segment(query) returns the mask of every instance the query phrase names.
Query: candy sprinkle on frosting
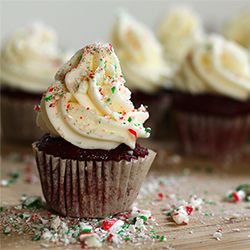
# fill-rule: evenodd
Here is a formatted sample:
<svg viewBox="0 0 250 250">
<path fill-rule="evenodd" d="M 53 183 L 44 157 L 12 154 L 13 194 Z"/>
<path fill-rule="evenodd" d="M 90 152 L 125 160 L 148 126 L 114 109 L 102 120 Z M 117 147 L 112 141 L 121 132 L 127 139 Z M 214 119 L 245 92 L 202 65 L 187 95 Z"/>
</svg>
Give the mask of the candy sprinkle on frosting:
<svg viewBox="0 0 250 250">
<path fill-rule="evenodd" d="M 133 104 L 130 99 L 131 93 L 128 88 L 124 85 L 125 82 L 118 59 L 111 44 L 103 44 L 96 42 L 81 49 L 65 64 L 60 68 L 55 77 L 55 82 L 48 89 L 43 96 L 38 114 L 37 124 L 44 132 L 49 133 L 53 137 L 61 137 L 73 144 L 81 148 L 87 148 L 112 149 L 123 143 L 127 144 L 130 148 L 134 148 L 137 137 L 148 138 L 150 129 L 143 127 L 143 123 L 150 116 L 142 104 L 139 109 L 135 109 Z"/>
</svg>

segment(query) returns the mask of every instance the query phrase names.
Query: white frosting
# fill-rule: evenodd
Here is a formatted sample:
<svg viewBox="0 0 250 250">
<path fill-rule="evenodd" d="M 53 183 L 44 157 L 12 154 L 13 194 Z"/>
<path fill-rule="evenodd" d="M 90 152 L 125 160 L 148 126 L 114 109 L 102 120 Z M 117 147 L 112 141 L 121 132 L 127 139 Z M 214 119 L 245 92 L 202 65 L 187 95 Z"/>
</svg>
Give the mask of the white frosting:
<svg viewBox="0 0 250 250">
<path fill-rule="evenodd" d="M 250 94 L 250 66 L 249 55 L 245 49 L 236 43 L 229 41 L 218 35 L 211 35 L 207 40 L 194 46 L 184 60 L 179 71 L 177 72 L 174 84 L 174 88 L 184 92 L 188 92 L 192 94 L 210 93 L 222 95 L 239 100 L 243 101 L 249 98 Z"/>
<path fill-rule="evenodd" d="M 93 43 L 80 50 L 65 64 L 60 69 L 56 75 L 56 80 L 48 89 L 43 96 L 41 103 L 41 108 L 37 118 L 37 124 L 44 132 L 49 133 L 54 137 L 61 137 L 73 144 L 81 148 L 96 149 L 112 149 L 123 143 L 127 144 L 130 148 L 134 148 L 137 137 L 148 138 L 150 129 L 143 128 L 143 122 L 150 116 L 142 105 L 139 109 L 135 109 L 130 99 L 131 92 L 124 86 L 124 80 L 117 56 L 114 52 L 112 45 L 108 44 Z"/>
<path fill-rule="evenodd" d="M 244 9 L 238 13 L 238 14 L 228 21 L 224 29 L 223 33 L 226 38 L 235 41 L 241 45 L 249 49 L 250 49 L 250 7 L 249 7 L 245 9 Z"/>
<path fill-rule="evenodd" d="M 171 9 L 160 19 L 157 25 L 156 30 L 156 34 L 164 48 L 164 51 L 166 58 L 178 63 L 184 58 L 188 51 L 191 46 L 195 43 L 203 39 L 203 28 L 200 19 L 195 12 L 191 9 L 185 6 L 179 6 Z"/>
<path fill-rule="evenodd" d="M 1 52 L 1 82 L 6 85 L 33 93 L 43 93 L 49 85 L 53 82 L 54 76 L 61 64 L 70 58 L 69 54 L 59 49 L 55 32 L 49 27 L 41 23 L 35 23 L 30 26 L 21 29 L 12 34 L 6 42 Z"/>
<path fill-rule="evenodd" d="M 150 29 L 124 12 L 119 12 L 117 15 L 116 22 L 112 31 L 111 40 L 114 47 L 119 58 L 124 75 L 127 81 L 126 84 L 131 90 L 138 90 L 150 93 L 159 91 L 164 87 L 170 87 L 172 77 L 173 73 L 171 68 L 163 58 L 163 52 L 160 44 Z"/>
</svg>

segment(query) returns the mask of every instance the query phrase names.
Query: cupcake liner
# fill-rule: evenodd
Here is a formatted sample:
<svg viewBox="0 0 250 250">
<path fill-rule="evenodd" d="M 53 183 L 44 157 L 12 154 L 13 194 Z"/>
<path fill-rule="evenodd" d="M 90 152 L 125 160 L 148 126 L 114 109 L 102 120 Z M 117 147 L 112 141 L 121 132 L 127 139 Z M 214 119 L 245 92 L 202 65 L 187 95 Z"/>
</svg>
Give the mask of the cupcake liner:
<svg viewBox="0 0 250 250">
<path fill-rule="evenodd" d="M 229 118 L 227 117 L 221 117 L 209 115 L 203 115 L 194 113 L 184 112 L 178 110 L 174 110 L 173 114 L 173 125 L 175 130 L 176 138 L 179 143 L 179 146 L 183 149 L 185 153 L 192 155 L 197 155 L 210 157 L 223 158 L 229 156 L 233 156 L 240 152 L 242 148 L 246 145 L 250 127 L 250 115 L 241 116 Z"/>
<path fill-rule="evenodd" d="M 156 153 L 149 149 L 149 156 L 141 157 L 137 160 L 126 161 L 122 160 L 118 162 L 112 161 L 106 161 L 102 162 L 94 161 L 80 161 L 68 159 L 63 159 L 46 154 L 37 149 L 36 142 L 32 144 L 35 155 L 40 176 L 41 183 L 44 196 L 49 206 L 59 213 L 65 216 L 85 218 L 102 218 L 128 210 L 136 198 L 138 194 L 142 184 L 153 161 Z"/>
<path fill-rule="evenodd" d="M 11 98 L 1 95 L 1 115 L 2 133 L 3 137 L 8 140 L 15 141 L 21 141 L 32 142 L 40 138 L 44 133 L 37 127 L 36 122 L 36 113 L 34 109 L 35 105 L 37 104 L 37 100 L 17 99 Z"/>
</svg>

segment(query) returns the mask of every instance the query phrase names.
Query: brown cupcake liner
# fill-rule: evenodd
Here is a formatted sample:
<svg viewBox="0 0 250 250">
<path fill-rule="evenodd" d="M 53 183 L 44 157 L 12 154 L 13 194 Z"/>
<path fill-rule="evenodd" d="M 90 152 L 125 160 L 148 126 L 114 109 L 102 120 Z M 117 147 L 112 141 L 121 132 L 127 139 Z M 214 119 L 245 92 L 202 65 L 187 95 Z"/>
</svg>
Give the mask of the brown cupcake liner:
<svg viewBox="0 0 250 250">
<path fill-rule="evenodd" d="M 41 183 L 44 196 L 48 204 L 52 209 L 65 216 L 85 218 L 102 218 L 122 212 L 127 211 L 131 206 L 135 200 L 138 194 L 142 184 L 153 161 L 156 153 L 149 149 L 149 155 L 129 162 L 123 159 L 119 162 L 111 161 L 102 162 L 94 161 L 80 161 L 68 159 L 63 159 L 46 154 L 38 150 L 36 142 L 32 144 L 35 155 L 40 176 Z"/>
<path fill-rule="evenodd" d="M 37 127 L 36 122 L 36 113 L 34 107 L 38 104 L 36 100 L 25 100 L 27 99 L 22 100 L 10 98 L 3 95 L 1 95 L 1 113 L 2 137 L 8 140 L 13 141 L 19 141 L 32 142 L 40 138 L 44 133 Z"/>
<path fill-rule="evenodd" d="M 250 115 L 228 118 L 209 115 L 203 115 L 194 113 L 184 112 L 175 109 L 172 115 L 174 128 L 177 141 L 180 147 L 186 154 L 220 158 L 224 158 L 232 155 L 232 157 L 241 152 L 242 148 L 246 145 L 250 127 Z"/>
</svg>

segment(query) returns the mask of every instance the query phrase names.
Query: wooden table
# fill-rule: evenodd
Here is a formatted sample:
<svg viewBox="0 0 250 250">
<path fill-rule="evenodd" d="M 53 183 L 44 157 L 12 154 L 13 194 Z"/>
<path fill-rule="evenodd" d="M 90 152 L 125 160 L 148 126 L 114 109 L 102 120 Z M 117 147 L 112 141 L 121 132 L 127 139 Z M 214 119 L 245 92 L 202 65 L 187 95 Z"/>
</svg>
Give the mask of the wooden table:
<svg viewBox="0 0 250 250">
<path fill-rule="evenodd" d="M 224 200 L 225 196 L 229 189 L 234 189 L 241 184 L 250 183 L 250 147 L 246 147 L 244 151 L 244 155 L 236 160 L 224 162 L 184 156 L 175 150 L 174 144 L 161 142 L 148 142 L 149 147 L 158 151 L 158 155 L 150 171 L 137 200 L 137 207 L 150 210 L 155 221 L 151 220 L 148 225 L 155 230 L 154 235 L 165 235 L 166 241 L 160 241 L 156 238 L 151 237 L 144 242 L 139 246 L 135 246 L 129 242 L 121 244 L 119 248 L 130 249 L 180 249 L 250 249 L 250 203 L 245 201 L 231 202 Z M 31 147 L 22 145 L 15 145 L 2 142 L 2 179 L 8 179 L 11 171 L 15 169 L 20 169 L 20 177 L 10 186 L 1 188 L 1 205 L 8 214 L 8 207 L 12 207 L 20 204 L 20 198 L 24 193 L 28 196 L 42 196 L 42 193 L 39 181 L 32 183 L 27 182 L 27 178 L 32 173 L 37 176 L 37 168 L 27 169 L 27 162 L 14 160 L 13 152 L 23 153 L 24 158 L 28 154 L 32 154 Z M 168 203 L 175 204 L 177 199 L 183 199 L 188 200 L 191 194 L 204 199 L 201 209 L 192 213 L 189 217 L 190 219 L 188 225 L 178 225 L 168 216 L 164 210 Z M 41 242 L 31 241 L 29 235 L 24 235 L 16 233 L 12 233 L 8 235 L 1 234 L 1 249 L 42 249 Z M 81 244 L 70 244 L 66 246 L 57 246 L 49 243 L 49 249 L 81 249 Z M 213 236 L 218 230 L 222 232 L 221 240 L 217 240 Z M 49 211 L 46 207 L 42 207 L 41 212 L 47 213 Z M 152 232 L 148 230 L 146 233 L 152 235 Z M 109 249 L 106 245 L 102 249 Z"/>
</svg>

